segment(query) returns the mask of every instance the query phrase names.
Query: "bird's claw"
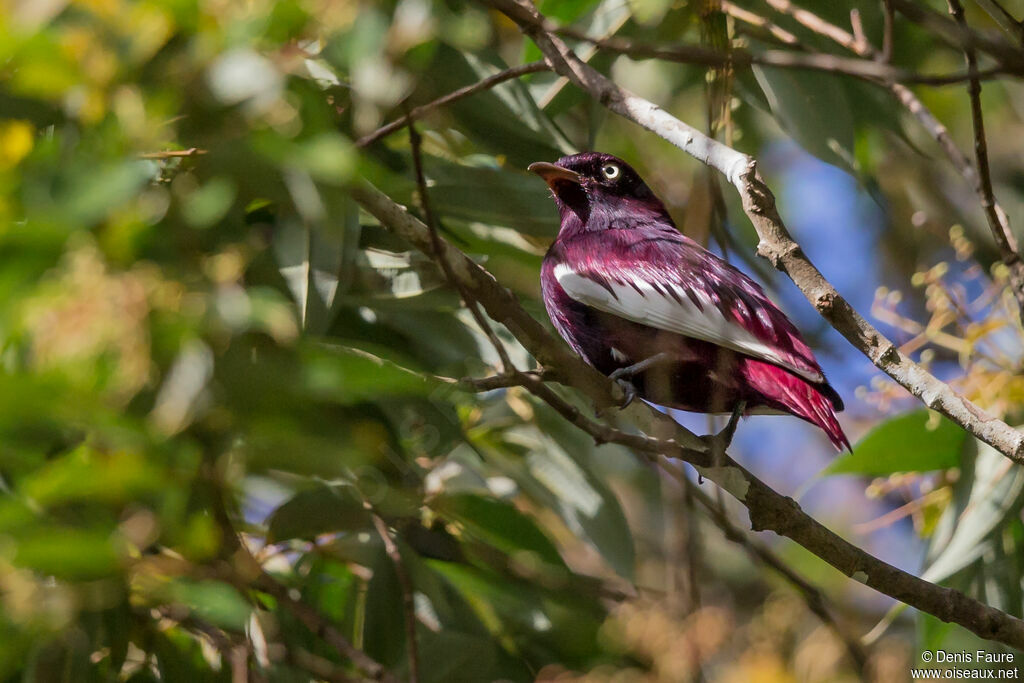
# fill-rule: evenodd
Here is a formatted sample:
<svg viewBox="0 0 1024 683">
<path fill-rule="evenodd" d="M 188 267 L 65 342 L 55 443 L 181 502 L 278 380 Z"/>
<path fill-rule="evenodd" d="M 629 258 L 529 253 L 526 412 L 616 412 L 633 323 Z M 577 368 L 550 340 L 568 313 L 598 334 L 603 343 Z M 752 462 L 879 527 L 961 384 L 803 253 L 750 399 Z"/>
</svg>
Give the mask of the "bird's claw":
<svg viewBox="0 0 1024 683">
<path fill-rule="evenodd" d="M 726 426 L 719 433 L 712 435 L 706 435 L 699 437 L 707 446 L 709 451 L 712 455 L 713 459 L 716 463 L 723 461 L 727 450 L 730 445 L 735 433 L 739 419 L 745 411 L 746 407 L 746 401 L 740 401 L 735 407 Z"/>
<path fill-rule="evenodd" d="M 623 391 L 624 397 L 623 402 L 620 404 L 619 409 L 624 409 L 630 405 L 636 397 L 637 393 L 636 389 L 630 381 L 615 376 L 614 372 L 611 377 L 621 389 Z"/>
</svg>

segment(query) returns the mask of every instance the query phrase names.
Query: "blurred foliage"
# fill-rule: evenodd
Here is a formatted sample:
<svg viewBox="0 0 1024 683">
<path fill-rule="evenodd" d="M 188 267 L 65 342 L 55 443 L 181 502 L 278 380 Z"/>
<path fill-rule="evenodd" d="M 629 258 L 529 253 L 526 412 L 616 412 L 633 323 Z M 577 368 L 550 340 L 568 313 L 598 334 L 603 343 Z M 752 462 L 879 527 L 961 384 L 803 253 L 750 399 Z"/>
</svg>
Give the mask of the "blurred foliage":
<svg viewBox="0 0 1024 683">
<path fill-rule="evenodd" d="M 895 680 L 908 674 L 912 640 L 931 649 L 973 642 L 930 619 L 901 620 L 872 647 L 867 672 L 857 672 L 838 639 L 785 584 L 725 539 L 679 490 L 620 447 L 595 444 L 518 388 L 467 395 L 446 379 L 490 372 L 498 357 L 435 265 L 361 213 L 344 188 L 361 177 L 413 208 L 419 202 L 405 130 L 362 150 L 355 142 L 405 110 L 540 54 L 508 21 L 471 2 L 314 0 L 6 0 L 0 23 L 0 680 L 170 680 L 320 680 L 359 672 L 261 580 L 260 571 L 403 680 L 410 671 L 404 604 L 412 602 L 421 681 L 548 680 Z M 1023 419 L 1022 330 L 975 199 L 923 132 L 878 88 L 846 76 L 780 69 L 722 70 L 611 57 L 584 45 L 579 53 L 629 87 L 754 155 L 788 136 L 808 152 L 850 171 L 886 211 L 888 225 L 872 257 L 894 274 L 874 311 L 918 357 L 984 408 L 1017 424 Z M 752 254 L 755 237 L 731 194 L 719 211 L 703 169 L 651 136 L 613 118 L 553 74 L 541 72 L 436 110 L 420 122 L 429 192 L 444 235 L 487 267 L 543 320 L 536 273 L 558 223 L 542 182 L 524 172 L 526 164 L 594 145 L 634 162 L 695 239 L 728 232 L 739 255 Z M 883 525 L 907 516 L 928 546 L 925 574 L 1021 616 L 1022 488 L 1020 469 L 926 412 L 882 379 L 859 391 L 850 431 L 871 431 L 831 472 L 874 477 L 866 493 L 899 506 Z M 683 0 L 543 0 L 541 10 L 596 35 L 619 35 L 640 42 L 777 47 L 764 32 Z M 984 91 L 997 193 L 1020 206 L 1021 90 L 1017 83 L 990 82 Z M 854 632 L 865 632 L 886 610 L 806 554 L 785 556 L 824 587 Z M 957 68 L 960 56 L 900 21 L 894 61 L 922 73 Z M 971 139 L 965 94 L 953 87 L 919 91 L 964 146 Z M 772 18 L 811 49 L 835 51 L 826 41 L 782 15 Z M 881 3 L 857 2 L 866 33 L 880 35 Z M 816 0 L 802 4 L 845 26 L 849 7 Z M 527 352 L 498 327 L 516 365 L 530 367 Z M 395 553 L 385 547 L 378 520 L 392 530 Z M 990 17 L 971 7 L 970 21 L 993 28 Z"/>
</svg>

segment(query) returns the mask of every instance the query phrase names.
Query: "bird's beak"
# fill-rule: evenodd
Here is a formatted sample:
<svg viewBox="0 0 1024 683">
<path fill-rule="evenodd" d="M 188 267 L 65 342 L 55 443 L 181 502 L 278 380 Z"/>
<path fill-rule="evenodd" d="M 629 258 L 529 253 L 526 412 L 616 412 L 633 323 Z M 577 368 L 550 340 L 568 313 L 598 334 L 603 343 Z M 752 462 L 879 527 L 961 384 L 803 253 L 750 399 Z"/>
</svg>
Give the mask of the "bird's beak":
<svg viewBox="0 0 1024 683">
<path fill-rule="evenodd" d="M 527 170 L 541 176 L 553 191 L 557 183 L 562 182 L 569 182 L 578 185 L 582 182 L 579 174 L 575 172 L 555 164 L 544 162 L 536 162 L 529 165 Z"/>
</svg>

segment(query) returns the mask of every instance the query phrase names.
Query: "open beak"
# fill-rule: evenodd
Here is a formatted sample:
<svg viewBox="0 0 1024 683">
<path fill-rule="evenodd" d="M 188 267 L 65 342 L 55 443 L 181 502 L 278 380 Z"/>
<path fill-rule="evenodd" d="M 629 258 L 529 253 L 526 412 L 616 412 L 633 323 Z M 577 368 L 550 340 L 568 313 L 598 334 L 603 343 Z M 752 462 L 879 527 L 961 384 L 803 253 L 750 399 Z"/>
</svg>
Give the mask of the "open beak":
<svg viewBox="0 0 1024 683">
<path fill-rule="evenodd" d="M 582 182 L 579 174 L 575 172 L 552 163 L 542 162 L 536 162 L 529 165 L 527 170 L 540 176 L 554 190 L 557 183 L 562 182 L 569 182 L 578 185 Z"/>
</svg>

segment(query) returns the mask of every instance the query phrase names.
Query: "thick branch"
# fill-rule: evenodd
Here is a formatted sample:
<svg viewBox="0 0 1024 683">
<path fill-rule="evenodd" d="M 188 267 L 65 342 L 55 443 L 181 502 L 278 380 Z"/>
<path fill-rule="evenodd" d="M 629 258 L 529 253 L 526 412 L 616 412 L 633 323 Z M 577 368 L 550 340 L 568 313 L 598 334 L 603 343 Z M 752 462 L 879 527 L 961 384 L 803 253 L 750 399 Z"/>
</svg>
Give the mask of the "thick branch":
<svg viewBox="0 0 1024 683">
<path fill-rule="evenodd" d="M 757 172 L 754 159 L 706 136 L 696 129 L 680 121 L 656 105 L 620 87 L 592 68 L 580 62 L 562 40 L 545 29 L 545 19 L 524 0 L 486 0 L 516 22 L 533 39 L 557 72 L 568 77 L 573 83 L 614 112 L 653 132 L 703 162 L 721 171 L 740 192 L 744 208 L 760 238 L 758 253 L 788 275 L 825 319 L 879 368 L 931 408 L 943 414 L 978 438 L 1018 463 L 1024 463 L 1024 435 L 958 394 L 904 354 L 855 310 L 822 275 L 791 237 L 776 209 L 774 197 Z"/>
<path fill-rule="evenodd" d="M 438 239 L 439 251 L 435 251 L 429 228 L 372 186 L 364 184 L 352 188 L 352 196 L 387 227 L 421 251 L 436 259 L 444 259 L 464 291 L 481 304 L 492 319 L 501 321 L 544 368 L 556 368 L 565 383 L 579 390 L 591 398 L 599 409 L 618 407 L 624 399 L 621 389 L 613 382 L 585 363 L 563 345 L 551 343 L 551 337 L 537 321 L 523 310 L 514 294 L 497 283 L 493 276 L 444 240 Z M 635 402 L 622 412 L 643 431 L 655 434 L 674 427 L 675 421 L 639 402 Z M 701 464 L 710 464 L 710 453 L 707 444 L 692 433 L 686 432 L 680 444 L 688 450 L 690 458 Z"/>
<path fill-rule="evenodd" d="M 554 395 L 552 405 L 559 413 L 599 440 L 619 442 L 654 459 L 665 457 L 688 462 L 747 507 L 754 530 L 771 530 L 788 537 L 850 577 L 900 601 L 947 621 L 955 622 L 982 637 L 1024 648 L 1024 622 L 972 599 L 955 590 L 935 585 L 893 567 L 846 541 L 806 514 L 795 501 L 778 493 L 723 453 L 711 454 L 705 442 L 645 404 L 634 402 L 622 415 L 647 434 L 668 435 L 673 438 L 656 438 L 612 429 L 587 418 L 559 398 L 533 376 L 523 373 L 522 384 L 547 402 Z M 442 239 L 439 246 L 453 272 L 493 319 L 502 320 L 534 358 L 563 372 L 566 381 L 600 406 L 610 406 L 616 400 L 614 383 L 585 364 L 539 325 L 520 305 L 510 291 L 500 285 L 488 272 Z M 388 229 L 436 259 L 429 228 L 376 189 L 362 183 L 351 190 L 355 199 Z"/>
</svg>

